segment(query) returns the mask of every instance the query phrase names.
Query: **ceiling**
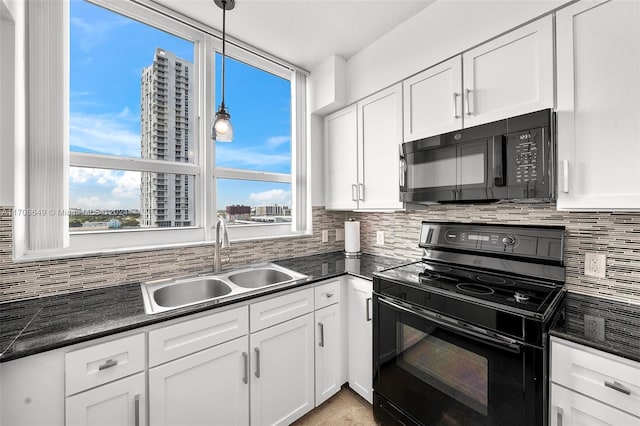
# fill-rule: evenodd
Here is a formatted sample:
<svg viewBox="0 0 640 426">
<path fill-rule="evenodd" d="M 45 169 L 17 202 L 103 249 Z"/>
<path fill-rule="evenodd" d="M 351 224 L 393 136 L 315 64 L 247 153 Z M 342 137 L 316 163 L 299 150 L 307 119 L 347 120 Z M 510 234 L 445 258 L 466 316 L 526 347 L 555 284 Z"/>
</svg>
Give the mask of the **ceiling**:
<svg viewBox="0 0 640 426">
<path fill-rule="evenodd" d="M 336 54 L 347 59 L 369 44 L 431 4 L 435 0 L 236 0 L 236 7 L 226 14 L 226 29 L 229 36 L 249 44 L 288 62 L 307 70 L 311 70 L 330 56 Z M 222 28 L 222 10 L 216 6 L 212 0 L 154 0 L 155 2 L 219 30 Z"/>
</svg>

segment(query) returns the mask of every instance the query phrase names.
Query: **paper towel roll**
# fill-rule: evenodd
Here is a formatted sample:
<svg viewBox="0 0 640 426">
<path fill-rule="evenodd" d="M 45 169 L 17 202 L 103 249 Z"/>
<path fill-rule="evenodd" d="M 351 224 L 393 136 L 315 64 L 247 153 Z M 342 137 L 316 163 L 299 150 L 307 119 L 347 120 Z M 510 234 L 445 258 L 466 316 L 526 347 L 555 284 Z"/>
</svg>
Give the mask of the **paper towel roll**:
<svg viewBox="0 0 640 426">
<path fill-rule="evenodd" d="M 360 221 L 348 221 L 344 223 L 345 233 L 345 252 L 350 253 L 356 253 L 360 252 Z"/>
</svg>

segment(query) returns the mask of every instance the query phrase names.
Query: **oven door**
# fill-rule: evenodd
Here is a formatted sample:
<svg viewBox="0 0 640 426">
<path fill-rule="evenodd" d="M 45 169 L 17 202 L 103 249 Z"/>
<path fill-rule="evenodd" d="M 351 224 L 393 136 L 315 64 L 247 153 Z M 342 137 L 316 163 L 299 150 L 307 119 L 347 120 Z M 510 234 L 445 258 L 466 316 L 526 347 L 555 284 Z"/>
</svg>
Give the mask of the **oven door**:
<svg viewBox="0 0 640 426">
<path fill-rule="evenodd" d="M 544 363 L 542 349 L 532 348 L 494 336 L 483 336 L 481 332 L 458 325 L 443 317 L 414 311 L 402 302 L 374 295 L 374 413 L 382 424 L 396 423 L 430 425 L 545 425 Z"/>
</svg>

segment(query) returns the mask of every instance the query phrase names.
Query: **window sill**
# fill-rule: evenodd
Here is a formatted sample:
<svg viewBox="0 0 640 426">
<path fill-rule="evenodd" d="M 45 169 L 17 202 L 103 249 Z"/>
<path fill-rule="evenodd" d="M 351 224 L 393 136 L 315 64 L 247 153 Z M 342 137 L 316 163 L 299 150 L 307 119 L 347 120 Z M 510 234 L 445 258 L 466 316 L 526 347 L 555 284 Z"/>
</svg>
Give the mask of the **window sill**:
<svg viewBox="0 0 640 426">
<path fill-rule="evenodd" d="M 15 253 L 13 260 L 16 263 L 22 263 L 63 259 L 70 259 L 87 257 L 121 255 L 129 253 L 136 253 L 148 251 L 167 250 L 181 248 L 208 246 L 213 246 L 214 242 L 212 240 L 206 241 L 201 240 L 197 241 L 176 242 L 161 244 L 151 244 L 113 248 L 89 249 L 91 248 L 77 249 L 72 248 L 52 250 L 50 251 L 26 252 L 20 257 L 15 257 Z M 290 232 L 286 234 L 258 235 L 243 237 L 240 235 L 232 235 L 232 229 L 229 230 L 231 244 L 249 241 L 256 241 L 286 239 L 311 237 L 312 233 L 300 232 Z M 87 233 L 86 236 L 93 235 L 95 239 L 96 233 Z"/>
</svg>

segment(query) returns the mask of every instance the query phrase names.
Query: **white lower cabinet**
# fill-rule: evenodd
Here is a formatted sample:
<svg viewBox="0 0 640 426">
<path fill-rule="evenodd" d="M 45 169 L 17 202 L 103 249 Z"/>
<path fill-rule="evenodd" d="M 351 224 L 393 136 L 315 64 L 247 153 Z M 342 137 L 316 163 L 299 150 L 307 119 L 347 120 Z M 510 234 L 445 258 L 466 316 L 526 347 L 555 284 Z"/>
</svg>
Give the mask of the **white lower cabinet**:
<svg viewBox="0 0 640 426">
<path fill-rule="evenodd" d="M 149 391 L 150 425 L 196 426 L 208 424 L 217 425 L 249 425 L 249 393 L 248 376 L 249 372 L 248 347 L 248 336 L 239 338 L 150 369 L 149 374 Z"/>
<path fill-rule="evenodd" d="M 373 400 L 372 383 L 372 312 L 372 281 L 349 276 L 348 281 L 348 334 L 349 338 L 348 347 L 348 383 L 351 388 L 371 404 Z"/>
<path fill-rule="evenodd" d="M 288 425 L 314 408 L 314 316 L 312 312 L 305 315 L 265 329 L 250 335 L 251 367 L 251 425 Z"/>
<path fill-rule="evenodd" d="M 112 425 L 129 426 L 139 426 L 146 425 L 146 382 L 144 372 L 134 375 L 66 398 L 66 425 L 89 426 L 108 426 Z"/>
<path fill-rule="evenodd" d="M 341 306 L 337 303 L 321 309 L 315 312 L 316 339 L 315 348 L 315 405 L 318 406 L 339 391 L 342 385 L 341 363 L 342 337 Z"/>
<path fill-rule="evenodd" d="M 610 425 L 640 426 L 640 363 L 571 342 L 551 337 L 551 393 L 550 422 L 551 426 Z"/>
</svg>

